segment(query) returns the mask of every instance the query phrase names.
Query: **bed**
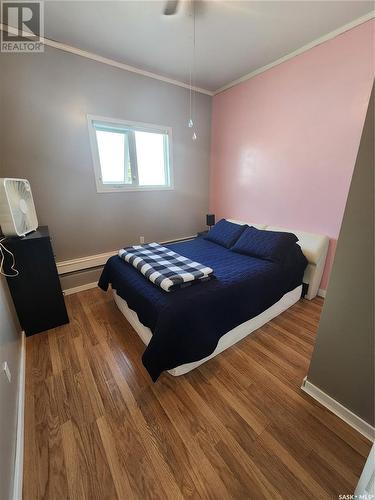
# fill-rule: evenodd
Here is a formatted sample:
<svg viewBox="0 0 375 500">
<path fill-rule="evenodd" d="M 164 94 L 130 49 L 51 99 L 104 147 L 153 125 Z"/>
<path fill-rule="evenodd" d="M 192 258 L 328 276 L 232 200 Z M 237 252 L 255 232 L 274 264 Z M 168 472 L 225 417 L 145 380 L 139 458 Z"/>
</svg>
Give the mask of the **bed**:
<svg viewBox="0 0 375 500">
<path fill-rule="evenodd" d="M 175 376 L 183 375 L 217 355 L 296 303 L 303 292 L 309 300 L 316 295 L 323 271 L 328 245 L 328 237 L 297 231 L 292 231 L 299 239 L 301 257 L 297 254 L 289 266 L 281 266 L 267 260 L 239 254 L 201 237 L 188 241 L 168 244 L 175 252 L 214 268 L 215 279 L 170 293 L 165 292 L 148 281 L 133 267 L 116 255 L 108 260 L 98 285 L 104 290 L 111 286 L 116 305 L 132 326 L 147 347 L 141 359 L 154 382 L 164 370 Z M 287 229 L 250 224 L 260 229 L 282 231 Z M 228 220 L 242 226 L 242 221 Z"/>
</svg>

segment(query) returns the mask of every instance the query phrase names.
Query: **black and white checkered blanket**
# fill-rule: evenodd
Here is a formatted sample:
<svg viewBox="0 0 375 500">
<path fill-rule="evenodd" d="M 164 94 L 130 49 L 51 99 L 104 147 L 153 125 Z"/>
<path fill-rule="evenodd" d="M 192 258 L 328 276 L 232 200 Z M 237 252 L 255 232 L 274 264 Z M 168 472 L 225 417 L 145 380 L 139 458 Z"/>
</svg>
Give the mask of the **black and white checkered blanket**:
<svg viewBox="0 0 375 500">
<path fill-rule="evenodd" d="M 151 244 L 139 245 L 130 247 L 119 250 L 119 256 L 127 262 L 131 264 L 147 278 L 153 283 L 168 292 L 181 287 L 190 282 L 209 279 L 213 273 L 212 269 L 189 259 L 174 252 L 168 248 L 164 247 L 157 243 L 149 243 Z"/>
</svg>

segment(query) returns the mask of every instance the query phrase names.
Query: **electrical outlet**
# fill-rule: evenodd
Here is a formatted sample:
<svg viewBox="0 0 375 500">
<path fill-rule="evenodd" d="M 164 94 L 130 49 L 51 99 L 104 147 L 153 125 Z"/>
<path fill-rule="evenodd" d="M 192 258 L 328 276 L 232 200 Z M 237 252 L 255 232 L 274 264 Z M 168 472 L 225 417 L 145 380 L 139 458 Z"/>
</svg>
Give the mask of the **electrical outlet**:
<svg viewBox="0 0 375 500">
<path fill-rule="evenodd" d="M 140 236 L 139 240 L 140 238 L 140 243 L 143 244 L 145 243 L 145 239 L 144 236 Z"/>
<path fill-rule="evenodd" d="M 9 383 L 11 382 L 11 373 L 7 362 L 5 360 L 2 365 L 3 372 L 4 372 L 7 378 Z"/>
</svg>

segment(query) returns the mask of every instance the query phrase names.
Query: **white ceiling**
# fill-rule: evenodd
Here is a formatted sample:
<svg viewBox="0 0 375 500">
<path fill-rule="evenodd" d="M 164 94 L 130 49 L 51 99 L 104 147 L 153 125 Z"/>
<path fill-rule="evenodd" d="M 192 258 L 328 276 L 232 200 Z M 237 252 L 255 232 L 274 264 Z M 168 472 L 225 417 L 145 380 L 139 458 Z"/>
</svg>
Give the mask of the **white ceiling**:
<svg viewBox="0 0 375 500">
<path fill-rule="evenodd" d="M 214 91 L 246 74 L 270 63 L 368 13 L 374 8 L 374 3 L 366 1 L 225 1 L 208 0 L 196 2 L 196 86 Z M 192 49 L 192 19 L 188 2 L 181 0 L 178 13 L 168 17 L 162 15 L 164 1 L 151 1 L 135 0 L 125 1 L 45 1 L 45 36 L 66 44 L 130 65 L 187 83 L 189 79 L 189 60 Z"/>
</svg>

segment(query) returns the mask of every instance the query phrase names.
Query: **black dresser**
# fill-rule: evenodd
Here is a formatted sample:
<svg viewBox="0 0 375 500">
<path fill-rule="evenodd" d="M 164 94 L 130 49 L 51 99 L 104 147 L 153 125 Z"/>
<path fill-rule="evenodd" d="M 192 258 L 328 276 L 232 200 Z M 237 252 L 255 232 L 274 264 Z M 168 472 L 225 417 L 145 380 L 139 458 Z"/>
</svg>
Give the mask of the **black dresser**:
<svg viewBox="0 0 375 500">
<path fill-rule="evenodd" d="M 7 279 L 9 287 L 20 323 L 27 336 L 59 326 L 69 322 L 62 291 L 58 275 L 49 233 L 47 226 L 42 226 L 35 231 L 21 238 L 8 237 L 3 243 L 14 255 L 16 263 L 15 267 L 19 272 L 19 276 Z"/>
</svg>

